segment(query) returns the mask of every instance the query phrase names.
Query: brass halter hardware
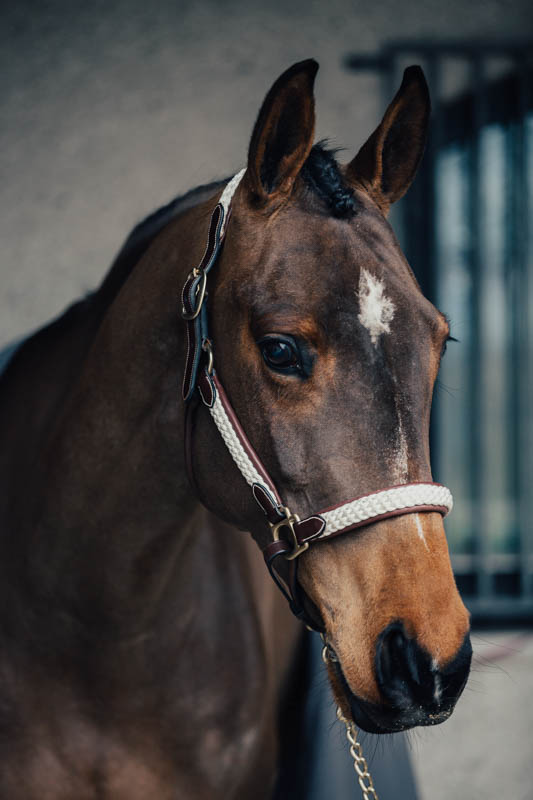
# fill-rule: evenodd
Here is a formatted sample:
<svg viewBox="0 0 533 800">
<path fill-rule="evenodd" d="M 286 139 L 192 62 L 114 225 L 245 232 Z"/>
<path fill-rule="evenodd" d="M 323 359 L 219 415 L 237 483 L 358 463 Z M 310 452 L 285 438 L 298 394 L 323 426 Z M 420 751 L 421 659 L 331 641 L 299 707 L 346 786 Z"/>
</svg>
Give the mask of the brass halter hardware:
<svg viewBox="0 0 533 800">
<path fill-rule="evenodd" d="M 282 510 L 286 517 L 276 523 L 269 523 L 271 528 L 273 539 L 275 542 L 280 540 L 279 530 L 285 526 L 289 531 L 292 539 L 291 543 L 293 548 L 290 553 L 283 555 L 288 561 L 293 560 L 309 548 L 309 542 L 304 543 L 303 545 L 298 543 L 297 537 L 293 524 L 300 521 L 299 515 L 291 513 L 288 507 L 282 507 Z"/>
<path fill-rule="evenodd" d="M 202 343 L 202 350 L 207 353 L 208 358 L 207 369 L 208 374 L 211 375 L 213 374 L 213 366 L 214 362 L 213 349 L 211 340 L 206 338 Z"/>
<path fill-rule="evenodd" d="M 199 315 L 206 295 L 207 281 L 207 274 L 205 270 L 195 267 L 189 275 L 189 279 L 193 277 L 196 278 L 201 276 L 201 280 L 196 289 L 195 296 L 195 307 L 192 312 L 188 313 L 183 305 L 182 307 L 182 318 L 187 321 L 195 320 Z"/>
</svg>

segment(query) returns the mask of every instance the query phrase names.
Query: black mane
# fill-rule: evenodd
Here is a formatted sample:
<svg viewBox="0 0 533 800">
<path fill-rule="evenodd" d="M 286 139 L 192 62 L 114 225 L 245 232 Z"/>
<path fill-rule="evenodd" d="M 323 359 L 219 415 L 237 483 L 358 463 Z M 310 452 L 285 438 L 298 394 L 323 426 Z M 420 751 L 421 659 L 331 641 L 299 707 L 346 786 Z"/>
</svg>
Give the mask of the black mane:
<svg viewBox="0 0 533 800">
<path fill-rule="evenodd" d="M 350 218 L 356 214 L 357 203 L 353 191 L 344 181 L 335 157 L 336 150 L 326 148 L 325 143 L 321 142 L 314 145 L 302 169 L 301 174 L 305 182 L 326 204 L 334 216 L 341 218 Z"/>
</svg>

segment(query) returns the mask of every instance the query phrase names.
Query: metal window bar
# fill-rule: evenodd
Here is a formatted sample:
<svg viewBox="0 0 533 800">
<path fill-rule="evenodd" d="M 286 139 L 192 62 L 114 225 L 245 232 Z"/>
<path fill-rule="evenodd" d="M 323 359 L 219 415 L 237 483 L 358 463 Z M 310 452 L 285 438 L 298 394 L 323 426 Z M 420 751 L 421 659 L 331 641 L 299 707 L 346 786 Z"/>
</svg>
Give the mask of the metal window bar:
<svg viewBox="0 0 533 800">
<path fill-rule="evenodd" d="M 466 428 L 464 491 L 470 501 L 469 528 L 460 541 L 451 542 L 452 562 L 459 585 L 476 622 L 487 620 L 533 623 L 533 464 L 533 244 L 530 217 L 533 192 L 533 74 L 531 42 L 468 42 L 404 41 L 388 43 L 375 55 L 350 55 L 344 60 L 348 70 L 377 70 L 381 76 L 385 98 L 390 100 L 399 62 L 423 61 L 433 100 L 432 132 L 420 174 L 402 204 L 402 213 L 398 221 L 405 251 L 427 296 L 438 303 L 440 271 L 444 269 L 442 242 L 437 232 L 438 162 L 453 137 L 460 138 L 467 164 L 463 178 L 467 190 L 465 214 L 468 231 L 466 258 L 470 287 L 468 296 L 467 381 L 461 401 Z M 504 248 L 501 255 L 502 278 L 506 286 L 505 309 L 509 327 L 509 359 L 500 377 L 506 410 L 500 438 L 504 445 L 501 453 L 491 451 L 487 428 L 487 386 L 482 383 L 491 369 L 484 340 L 489 321 L 484 301 L 489 290 L 484 262 L 490 240 L 484 184 L 483 146 L 488 128 L 496 124 L 505 127 L 505 185 L 503 189 L 503 224 Z M 508 533 L 503 550 L 487 537 L 495 504 L 484 478 L 489 460 L 502 458 L 502 470 L 506 474 L 502 508 Z M 468 68 L 467 88 L 452 100 L 442 100 L 442 75 L 448 59 L 461 60 Z M 437 394 L 432 419 L 432 451 L 438 474 L 443 421 L 442 404 Z M 504 58 L 512 65 L 505 75 L 490 79 L 487 69 L 489 59 Z"/>
</svg>

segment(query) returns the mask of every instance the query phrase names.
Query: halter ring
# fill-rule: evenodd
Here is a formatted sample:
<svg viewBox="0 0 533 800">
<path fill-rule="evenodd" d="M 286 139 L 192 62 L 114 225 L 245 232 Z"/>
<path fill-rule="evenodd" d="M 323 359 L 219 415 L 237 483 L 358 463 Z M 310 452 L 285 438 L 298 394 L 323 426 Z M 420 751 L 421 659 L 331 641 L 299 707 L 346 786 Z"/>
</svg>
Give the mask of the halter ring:
<svg viewBox="0 0 533 800">
<path fill-rule="evenodd" d="M 294 523 L 299 522 L 301 518 L 296 514 L 292 514 L 287 507 L 281 507 L 286 517 L 276 523 L 269 523 L 271 528 L 273 539 L 275 542 L 280 540 L 279 530 L 284 527 L 289 529 L 292 540 L 291 544 L 293 548 L 290 553 L 283 555 L 288 561 L 293 560 L 309 548 L 309 541 L 303 544 L 299 544 L 294 527 Z"/>
<path fill-rule="evenodd" d="M 183 305 L 182 309 L 182 318 L 187 321 L 191 321 L 197 318 L 200 313 L 206 295 L 207 279 L 207 273 L 203 270 L 199 270 L 198 268 L 194 268 L 190 274 L 188 280 L 194 278 L 201 277 L 200 283 L 196 287 L 194 300 L 195 304 L 194 310 L 188 313 Z"/>
<path fill-rule="evenodd" d="M 213 372 L 213 367 L 214 361 L 212 344 L 211 339 L 205 338 L 202 343 L 202 350 L 206 353 L 208 357 L 207 372 L 211 376 Z"/>
</svg>

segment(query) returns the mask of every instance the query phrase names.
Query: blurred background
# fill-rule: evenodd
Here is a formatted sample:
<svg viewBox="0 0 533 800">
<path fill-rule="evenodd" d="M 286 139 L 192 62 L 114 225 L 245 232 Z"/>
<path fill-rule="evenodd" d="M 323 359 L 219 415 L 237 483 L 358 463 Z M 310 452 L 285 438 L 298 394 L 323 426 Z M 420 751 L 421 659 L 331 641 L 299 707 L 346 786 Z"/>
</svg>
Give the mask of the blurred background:
<svg viewBox="0 0 533 800">
<path fill-rule="evenodd" d="M 346 149 L 340 160 L 349 160 L 380 119 L 408 64 L 419 63 L 425 68 L 433 99 L 432 135 L 421 172 L 407 195 L 390 218 L 426 294 L 448 315 L 457 343 L 449 343 L 436 392 L 432 431 L 434 475 L 453 491 L 457 508 L 446 523 L 457 581 L 474 618 L 476 667 L 464 698 L 447 724 L 411 735 L 411 751 L 421 799 L 533 797 L 531 726 L 533 716 L 533 534 L 533 422 L 531 413 L 533 337 L 533 10 L 530 0 L 360 2 L 346 0 L 187 2 L 3 0 L 0 33 L 0 205 L 0 347 L 14 341 L 60 312 L 71 300 L 96 287 L 133 225 L 160 205 L 195 185 L 233 174 L 243 166 L 252 125 L 265 92 L 281 71 L 299 59 L 314 57 L 322 64 L 317 81 L 318 136 Z"/>
</svg>

